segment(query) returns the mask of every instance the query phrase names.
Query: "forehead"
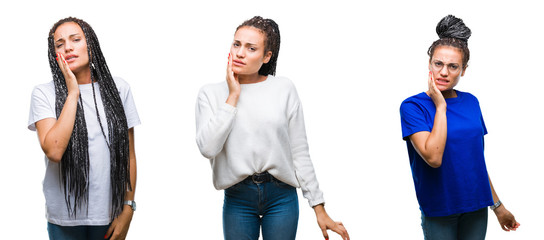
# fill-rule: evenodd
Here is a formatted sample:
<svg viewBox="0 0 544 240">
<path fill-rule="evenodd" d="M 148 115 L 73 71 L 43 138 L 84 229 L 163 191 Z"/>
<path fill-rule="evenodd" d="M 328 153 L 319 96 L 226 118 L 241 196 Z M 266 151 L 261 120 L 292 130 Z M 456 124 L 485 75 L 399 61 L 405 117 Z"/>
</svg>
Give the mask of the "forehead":
<svg viewBox="0 0 544 240">
<path fill-rule="evenodd" d="M 435 60 L 439 60 L 446 63 L 457 63 L 461 64 L 463 59 L 463 52 L 459 49 L 455 47 L 447 46 L 439 46 L 435 48 L 434 53 L 432 59 Z"/>
<path fill-rule="evenodd" d="M 84 35 L 84 34 L 81 28 L 77 23 L 73 22 L 67 22 L 58 26 L 54 33 L 54 39 L 57 40 L 63 38 L 68 38 L 69 36 L 77 34 Z"/>
<path fill-rule="evenodd" d="M 246 42 L 254 44 L 258 44 L 262 45 L 264 44 L 265 36 L 263 32 L 261 30 L 254 27 L 249 26 L 246 26 L 239 28 L 236 32 L 234 36 L 234 40 L 244 42 Z"/>
</svg>

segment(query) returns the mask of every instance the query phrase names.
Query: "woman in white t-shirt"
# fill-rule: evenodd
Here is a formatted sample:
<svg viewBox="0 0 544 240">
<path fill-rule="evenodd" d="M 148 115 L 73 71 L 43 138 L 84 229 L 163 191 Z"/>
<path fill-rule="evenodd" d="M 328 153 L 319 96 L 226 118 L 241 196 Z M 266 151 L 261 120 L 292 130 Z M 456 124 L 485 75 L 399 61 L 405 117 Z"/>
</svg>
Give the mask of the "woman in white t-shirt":
<svg viewBox="0 0 544 240">
<path fill-rule="evenodd" d="M 263 240 L 279 239 L 284 240 L 295 239 L 299 213 L 296 187 L 300 187 L 310 206 L 314 208 L 319 226 L 325 239 L 328 239 L 327 229 L 333 230 L 344 239 L 350 238 L 342 223 L 333 221 L 325 211 L 323 195 L 319 187 L 308 151 L 302 107 L 295 88 L 291 81 L 285 78 L 275 76 L 276 66 L 280 44 L 280 35 L 278 26 L 273 20 L 254 17 L 241 24 L 236 30 L 230 51 L 225 82 L 207 85 L 202 88 L 198 96 L 196 110 L 196 140 L 201 153 L 210 160 L 213 171 L 214 184 L 217 189 L 225 189 L 223 212 L 223 230 L 225 240 L 246 239 L 257 240 L 262 229 Z"/>
<path fill-rule="evenodd" d="M 134 127 L 140 123 L 129 86 L 125 81 L 111 76 L 93 29 L 83 20 L 70 17 L 56 22 L 50 31 L 48 39 L 48 55 L 54 81 L 36 86 L 32 94 L 28 128 L 37 131 L 40 145 L 45 154 L 46 172 L 43 184 L 43 189 L 46 201 L 46 215 L 50 239 L 125 239 L 135 208 L 134 195 L 136 183 L 136 163 L 134 145 Z"/>
</svg>

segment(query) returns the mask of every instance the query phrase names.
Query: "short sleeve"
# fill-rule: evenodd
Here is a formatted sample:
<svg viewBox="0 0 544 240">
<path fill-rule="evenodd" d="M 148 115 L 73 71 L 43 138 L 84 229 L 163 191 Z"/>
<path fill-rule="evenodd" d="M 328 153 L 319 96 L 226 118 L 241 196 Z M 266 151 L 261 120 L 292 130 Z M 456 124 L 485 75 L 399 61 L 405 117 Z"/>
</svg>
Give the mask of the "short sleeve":
<svg viewBox="0 0 544 240">
<path fill-rule="evenodd" d="M 422 106 L 421 106 L 415 102 L 411 101 L 405 101 L 401 104 L 400 111 L 401 119 L 402 135 L 403 139 L 407 140 L 409 136 L 417 132 L 426 131 L 430 132 L 432 130 L 427 123 L 426 118 L 425 112 Z"/>
<path fill-rule="evenodd" d="M 488 133 L 484 120 L 483 116 L 479 102 L 479 101 L 475 96 L 474 98 L 478 107 L 478 110 L 480 114 L 480 119 L 482 127 L 483 135 L 489 134 Z"/>
<path fill-rule="evenodd" d="M 31 97 L 31 102 L 29 115 L 28 126 L 28 130 L 36 131 L 35 123 L 43 119 L 48 118 L 56 118 L 55 110 L 54 106 L 55 98 L 54 94 L 48 94 L 44 88 L 38 86 L 34 88 Z"/>
<path fill-rule="evenodd" d="M 120 95 L 121 100 L 122 100 L 125 113 L 127 120 L 127 125 L 129 129 L 140 124 L 140 121 L 136 106 L 129 84 L 121 78 L 115 77 L 115 81 Z"/>
<path fill-rule="evenodd" d="M 133 96 L 129 88 L 127 93 L 124 99 L 123 103 L 127 120 L 127 125 L 129 129 L 140 124 L 140 121 L 136 106 L 134 101 Z"/>
</svg>

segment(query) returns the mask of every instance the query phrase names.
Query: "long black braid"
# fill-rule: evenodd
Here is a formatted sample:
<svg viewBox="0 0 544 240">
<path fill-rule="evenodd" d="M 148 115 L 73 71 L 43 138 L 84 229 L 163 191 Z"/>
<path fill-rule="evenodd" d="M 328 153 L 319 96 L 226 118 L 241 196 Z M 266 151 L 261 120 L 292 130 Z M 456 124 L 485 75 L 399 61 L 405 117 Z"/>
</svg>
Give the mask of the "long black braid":
<svg viewBox="0 0 544 240">
<path fill-rule="evenodd" d="M 53 36 L 57 28 L 64 23 L 73 22 L 79 25 L 84 33 L 87 44 L 92 80 L 98 82 L 108 128 L 108 136 L 106 137 L 99 114 L 93 87 L 93 96 L 98 120 L 103 134 L 109 147 L 111 168 L 110 173 L 112 197 L 112 220 L 121 213 L 125 196 L 127 189 L 132 190 L 130 178 L 128 125 L 124 109 L 118 90 L 105 61 L 96 34 L 89 24 L 80 19 L 69 17 L 56 22 L 50 30 L 48 40 L 48 56 L 54 82 L 56 96 L 55 103 L 57 119 L 60 115 L 68 93 L 64 77 L 56 61 L 56 54 Z M 64 189 L 65 199 L 70 215 L 76 216 L 78 208 L 84 203 L 88 203 L 89 168 L 88 135 L 80 94 L 80 100 L 78 104 L 74 126 L 70 141 L 64 153 L 60 163 L 60 176 Z"/>
</svg>

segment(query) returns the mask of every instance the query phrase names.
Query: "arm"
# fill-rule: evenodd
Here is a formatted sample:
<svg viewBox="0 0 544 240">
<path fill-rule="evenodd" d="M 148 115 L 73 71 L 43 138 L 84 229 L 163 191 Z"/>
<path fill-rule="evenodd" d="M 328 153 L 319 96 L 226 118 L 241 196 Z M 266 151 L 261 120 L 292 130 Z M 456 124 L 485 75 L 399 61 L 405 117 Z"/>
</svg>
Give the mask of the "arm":
<svg viewBox="0 0 544 240">
<path fill-rule="evenodd" d="M 212 102 L 216 99 L 210 99 L 210 96 L 202 89 L 198 95 L 195 116 L 196 118 L 196 141 L 200 151 L 203 156 L 209 159 L 213 158 L 220 153 L 232 129 L 235 117 L 237 111 L 236 107 L 240 93 L 240 85 L 235 76 L 232 70 L 231 56 L 229 54 L 229 63 L 227 67 L 227 75 L 226 79 L 229 89 L 229 94 L 225 104 L 222 104 L 212 109 Z"/>
<path fill-rule="evenodd" d="M 109 228 L 106 234 L 105 239 L 111 235 L 111 240 L 125 239 L 128 232 L 133 215 L 133 209 L 128 205 L 124 205 L 122 211 L 117 218 L 114 219 Z M 130 179 L 132 188 L 127 190 L 125 197 L 125 201 L 130 200 L 134 201 L 136 185 L 137 171 L 136 158 L 135 154 L 134 133 L 134 128 L 130 128 L 128 133 L 129 137 L 129 150 L 130 172 Z"/>
<path fill-rule="evenodd" d="M 325 210 L 323 194 L 319 188 L 319 185 L 316 177 L 314 168 L 309 155 L 309 149 L 306 135 L 303 110 L 293 85 L 294 95 L 296 100 L 295 105 L 291 112 L 289 119 L 289 135 L 291 146 L 291 152 L 295 169 L 295 173 L 301 187 L 304 196 L 309 202 L 310 206 L 312 206 L 315 212 L 317 221 L 320 228 L 325 239 L 329 238 L 327 230 L 331 230 L 337 233 L 345 240 L 350 240 L 349 235 L 341 222 L 334 222 Z"/>
<path fill-rule="evenodd" d="M 322 231 L 323 235 L 326 240 L 330 239 L 329 238 L 327 231 L 327 230 L 331 230 L 335 232 L 341 236 L 343 240 L 348 240 L 350 239 L 349 235 L 347 231 L 343 225 L 342 222 L 335 222 L 330 218 L 325 210 L 324 205 L 320 204 L 313 207 L 315 212 L 318 223 L 319 226 Z"/>
<path fill-rule="evenodd" d="M 77 108 L 77 104 L 79 96 L 79 89 L 76 77 L 69 68 L 63 56 L 57 54 L 57 61 L 64 76 L 68 90 L 68 94 L 64 106 L 58 119 L 50 118 L 43 119 L 37 122 L 36 123 L 36 127 L 40 144 L 48 159 L 55 162 L 60 162 L 69 142 L 74 126 Z"/>
<path fill-rule="evenodd" d="M 436 86 L 431 72 L 430 71 L 428 80 L 429 88 L 427 92 L 435 104 L 436 108 L 435 118 L 431 132 L 423 131 L 412 134 L 409 138 L 418 154 L 426 161 L 428 165 L 434 168 L 440 167 L 442 163 L 442 158 L 445 147 L 447 135 L 447 123 L 446 112 L 447 106 L 444 98 Z"/>
<path fill-rule="evenodd" d="M 498 220 L 501 227 L 504 231 L 508 231 L 512 230 L 515 231 L 521 225 L 515 219 L 512 213 L 505 208 L 504 204 L 501 203 L 501 205 L 493 210 Z M 495 203 L 499 201 L 499 197 L 495 191 L 489 175 L 488 175 L 491 191 L 492 191 L 493 201 Z"/>
</svg>

